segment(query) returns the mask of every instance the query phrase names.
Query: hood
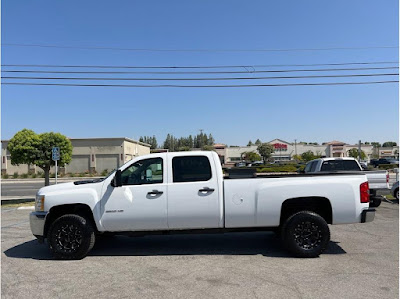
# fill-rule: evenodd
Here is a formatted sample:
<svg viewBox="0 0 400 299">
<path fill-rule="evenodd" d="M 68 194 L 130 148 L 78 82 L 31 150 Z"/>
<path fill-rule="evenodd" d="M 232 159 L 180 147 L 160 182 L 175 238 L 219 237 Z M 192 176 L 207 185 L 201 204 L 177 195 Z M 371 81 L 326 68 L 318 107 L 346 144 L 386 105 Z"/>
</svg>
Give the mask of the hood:
<svg viewBox="0 0 400 299">
<path fill-rule="evenodd" d="M 38 192 L 38 194 L 43 194 L 56 191 L 68 189 L 74 188 L 75 186 L 73 182 L 67 182 L 69 183 L 64 183 L 53 185 L 42 187 Z"/>
</svg>

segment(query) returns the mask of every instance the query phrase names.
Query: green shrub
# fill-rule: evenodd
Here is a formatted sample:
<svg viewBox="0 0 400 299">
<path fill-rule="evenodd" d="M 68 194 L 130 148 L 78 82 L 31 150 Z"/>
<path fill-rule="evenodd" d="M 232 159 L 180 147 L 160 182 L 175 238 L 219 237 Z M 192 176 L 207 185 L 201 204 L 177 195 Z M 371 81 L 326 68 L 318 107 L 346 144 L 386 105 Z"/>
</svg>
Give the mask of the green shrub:
<svg viewBox="0 0 400 299">
<path fill-rule="evenodd" d="M 36 178 L 37 176 L 36 172 L 35 174 L 34 172 L 31 176 L 32 178 Z"/>
<path fill-rule="evenodd" d="M 6 173 L 7 174 L 3 174 L 2 177 L 4 179 L 8 179 L 9 177 L 10 176 Z"/>
<path fill-rule="evenodd" d="M 18 172 L 14 172 L 13 177 L 14 179 L 18 178 Z"/>
<path fill-rule="evenodd" d="M 297 167 L 293 165 L 286 165 L 282 166 L 273 166 L 269 167 L 257 168 L 257 172 L 260 173 L 266 173 L 285 172 L 295 172 L 297 171 Z"/>
<path fill-rule="evenodd" d="M 38 172 L 38 177 L 44 178 L 45 176 L 44 172 Z"/>
<path fill-rule="evenodd" d="M 69 176 L 71 177 L 75 177 L 75 174 L 74 173 L 70 173 Z"/>
<path fill-rule="evenodd" d="M 106 176 L 108 173 L 108 169 L 104 169 L 101 173 L 101 176 Z"/>
<path fill-rule="evenodd" d="M 377 167 L 380 169 L 383 169 L 385 170 L 397 168 L 400 166 L 397 164 L 381 164 Z"/>
<path fill-rule="evenodd" d="M 305 169 L 305 165 L 301 165 L 297 167 L 298 172 L 299 171 L 303 171 Z"/>
<path fill-rule="evenodd" d="M 26 179 L 27 177 L 28 179 L 28 175 L 29 174 L 25 173 L 21 175 L 21 177 Z"/>
</svg>

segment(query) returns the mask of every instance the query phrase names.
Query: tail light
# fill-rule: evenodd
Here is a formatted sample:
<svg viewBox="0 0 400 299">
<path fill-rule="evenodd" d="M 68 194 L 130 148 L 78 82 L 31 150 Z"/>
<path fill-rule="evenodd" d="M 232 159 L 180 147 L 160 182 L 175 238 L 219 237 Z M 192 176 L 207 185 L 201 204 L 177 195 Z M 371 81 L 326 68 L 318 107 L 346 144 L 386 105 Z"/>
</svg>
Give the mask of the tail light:
<svg viewBox="0 0 400 299">
<path fill-rule="evenodd" d="M 370 201 L 369 190 L 369 186 L 368 182 L 365 182 L 360 185 L 360 202 L 363 203 L 369 203 Z"/>
<path fill-rule="evenodd" d="M 386 183 L 389 183 L 389 174 L 390 173 L 386 172 Z"/>
</svg>

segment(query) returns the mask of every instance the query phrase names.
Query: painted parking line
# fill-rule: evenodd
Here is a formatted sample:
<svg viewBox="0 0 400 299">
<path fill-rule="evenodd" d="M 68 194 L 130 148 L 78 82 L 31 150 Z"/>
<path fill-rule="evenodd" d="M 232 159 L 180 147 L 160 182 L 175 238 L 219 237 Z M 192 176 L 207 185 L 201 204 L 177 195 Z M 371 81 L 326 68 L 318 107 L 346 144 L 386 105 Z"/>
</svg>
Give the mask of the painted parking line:
<svg viewBox="0 0 400 299">
<path fill-rule="evenodd" d="M 24 207 L 19 207 L 16 209 L 21 210 L 33 210 L 36 208 L 33 206 L 22 206 Z"/>
</svg>

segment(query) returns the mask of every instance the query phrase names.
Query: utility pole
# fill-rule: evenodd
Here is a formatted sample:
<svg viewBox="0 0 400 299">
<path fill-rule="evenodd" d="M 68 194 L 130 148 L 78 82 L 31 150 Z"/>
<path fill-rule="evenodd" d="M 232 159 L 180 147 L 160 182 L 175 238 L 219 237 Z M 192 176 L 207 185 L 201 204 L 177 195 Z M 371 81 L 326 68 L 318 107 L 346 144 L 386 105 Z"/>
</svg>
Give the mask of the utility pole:
<svg viewBox="0 0 400 299">
<path fill-rule="evenodd" d="M 358 156 L 359 158 L 358 160 L 360 163 L 361 159 L 361 140 L 359 140 L 358 147 Z"/>
<path fill-rule="evenodd" d="M 295 154 L 297 157 L 297 139 L 295 139 Z"/>
</svg>

